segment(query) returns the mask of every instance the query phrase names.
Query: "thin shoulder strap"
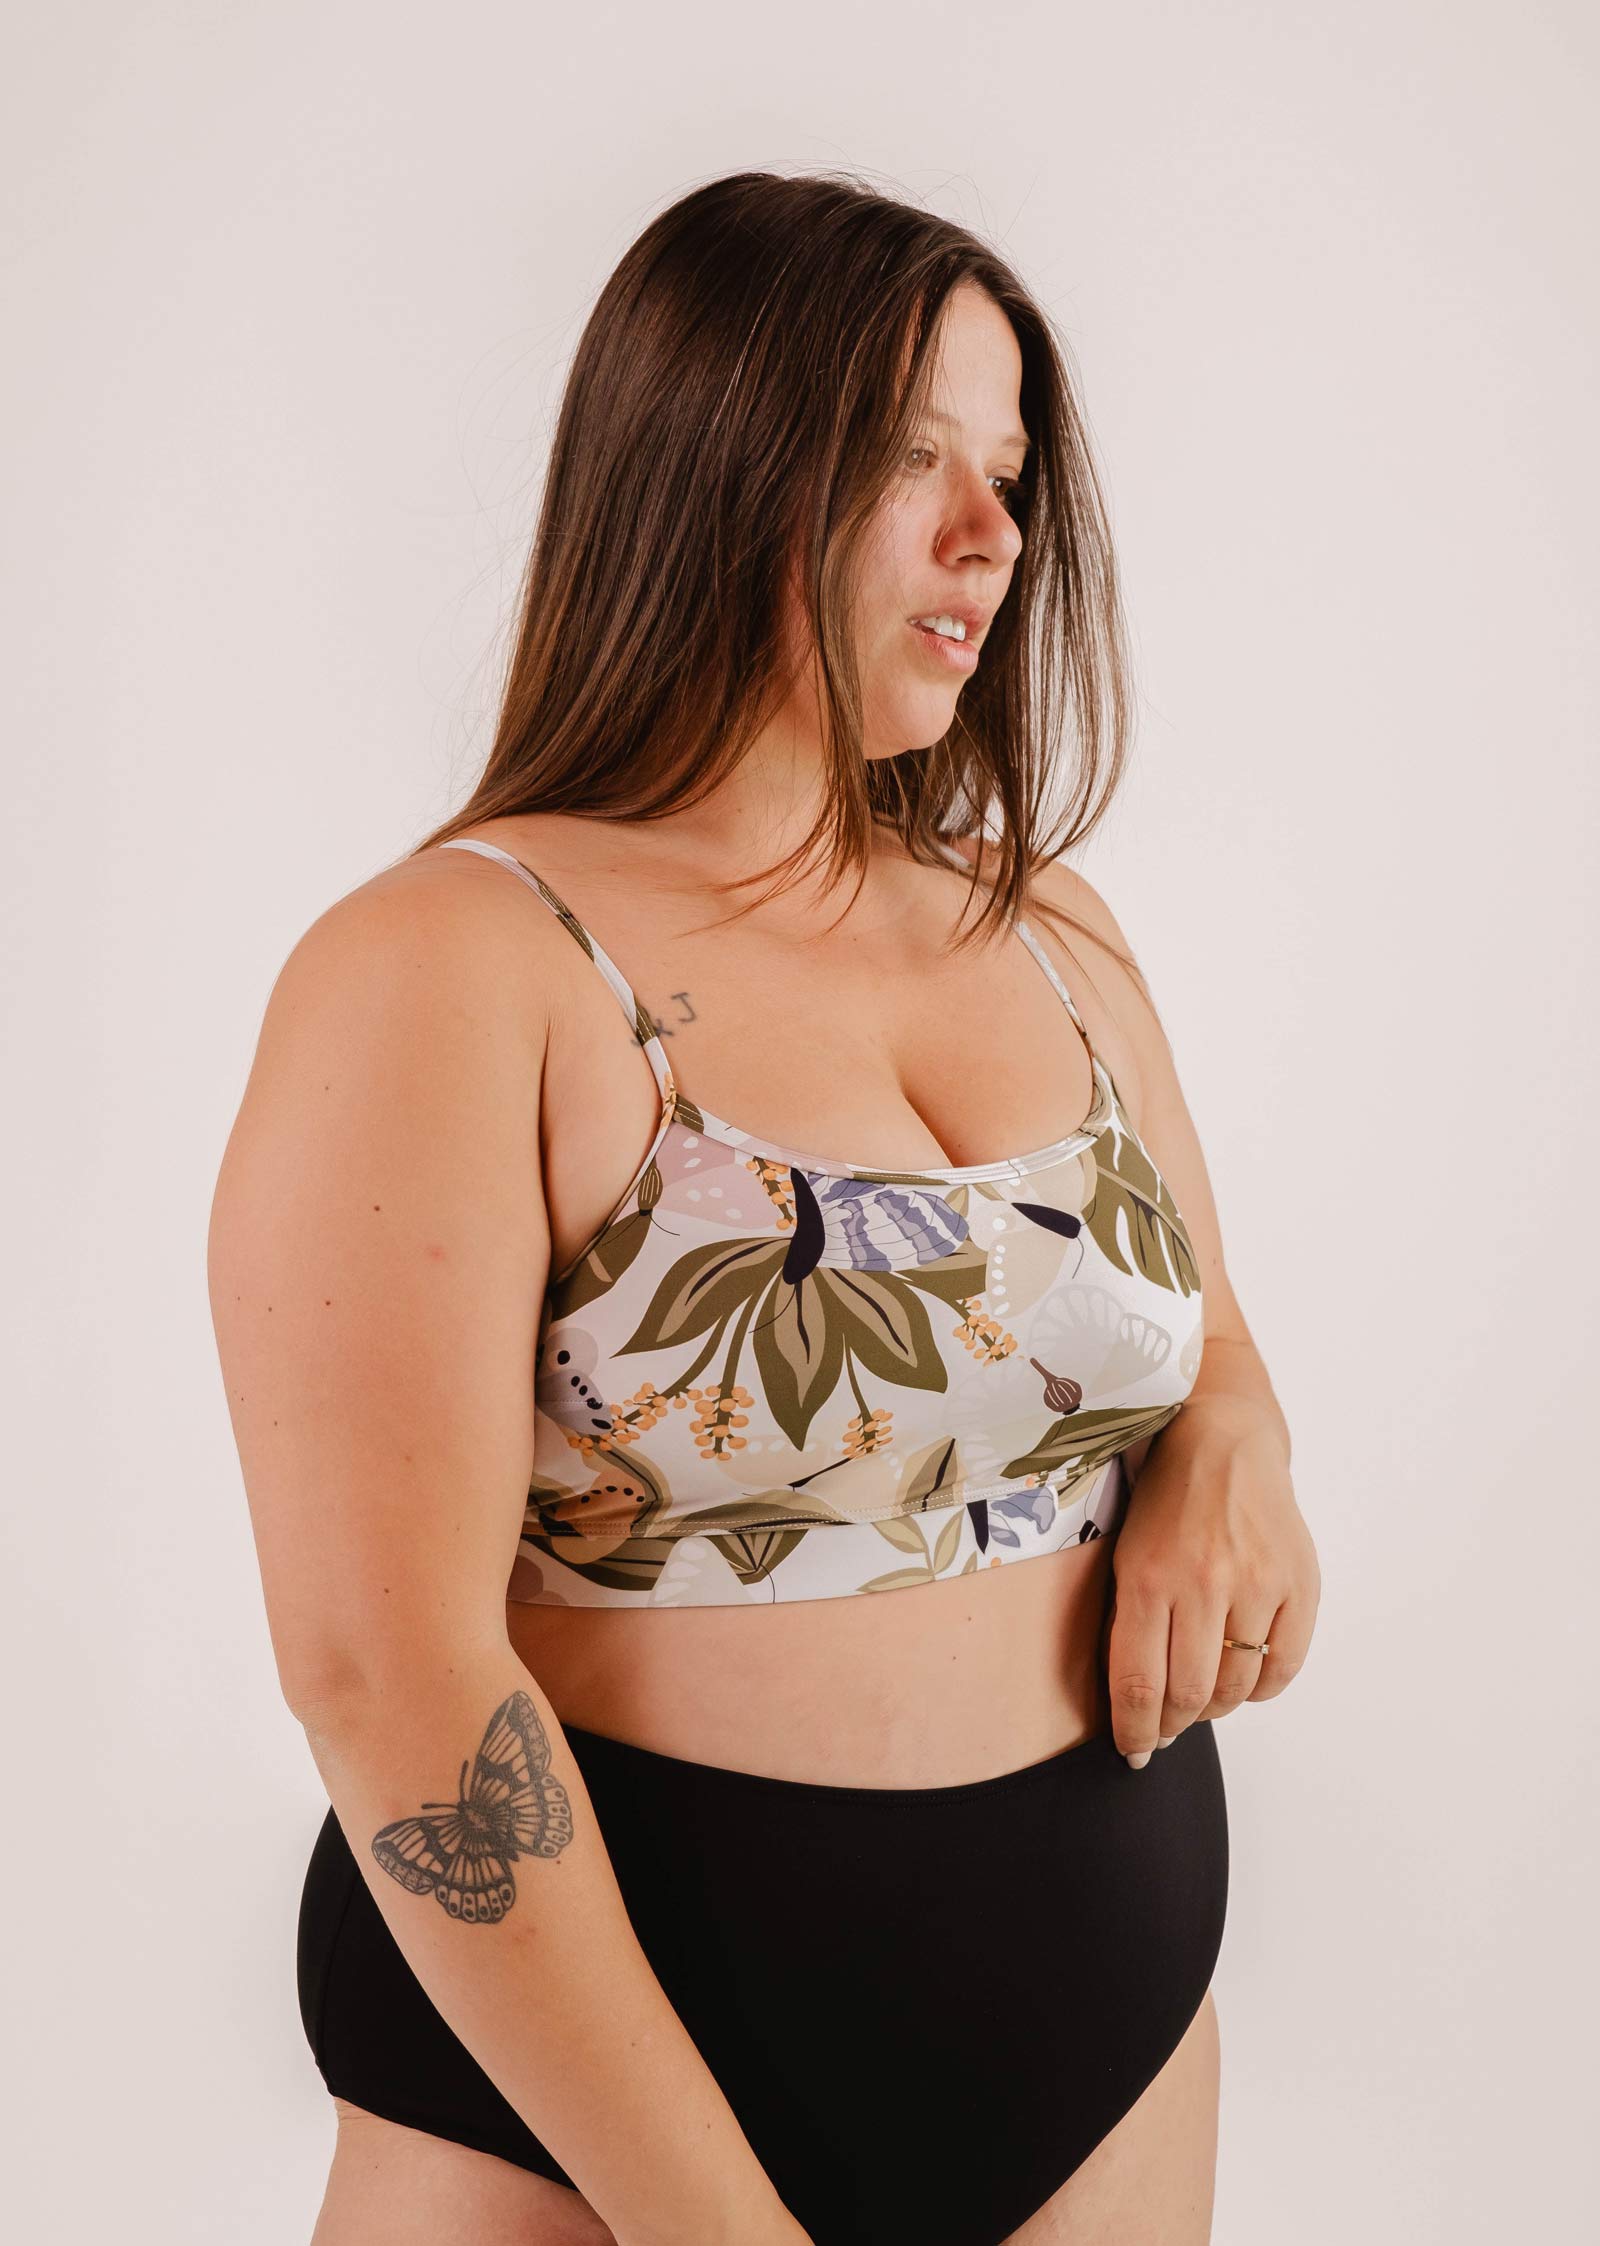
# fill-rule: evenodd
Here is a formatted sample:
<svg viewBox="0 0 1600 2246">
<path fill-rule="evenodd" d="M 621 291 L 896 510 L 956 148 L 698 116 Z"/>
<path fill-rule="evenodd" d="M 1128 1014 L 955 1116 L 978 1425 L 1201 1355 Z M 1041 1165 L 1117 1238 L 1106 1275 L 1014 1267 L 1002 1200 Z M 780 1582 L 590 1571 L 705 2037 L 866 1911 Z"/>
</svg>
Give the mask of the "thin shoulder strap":
<svg viewBox="0 0 1600 2246">
<path fill-rule="evenodd" d="M 1089 1053 L 1092 1065 L 1099 1065 L 1093 1043 L 1066 984 L 1055 965 L 1026 920 L 1019 917 L 1014 924 L 1015 930 L 1046 974 L 1082 1038 Z M 947 837 L 937 835 L 935 839 L 954 864 L 971 875 L 973 871 L 973 862 L 951 844 Z"/>
<path fill-rule="evenodd" d="M 676 1102 L 676 1087 L 663 1045 L 650 1016 L 643 1009 L 619 968 L 588 929 L 543 878 L 501 847 L 477 838 L 456 837 L 437 847 L 464 849 L 500 862 L 534 891 L 598 969 L 629 1022 L 635 1041 L 646 1053 L 666 1105 Z"/>
</svg>

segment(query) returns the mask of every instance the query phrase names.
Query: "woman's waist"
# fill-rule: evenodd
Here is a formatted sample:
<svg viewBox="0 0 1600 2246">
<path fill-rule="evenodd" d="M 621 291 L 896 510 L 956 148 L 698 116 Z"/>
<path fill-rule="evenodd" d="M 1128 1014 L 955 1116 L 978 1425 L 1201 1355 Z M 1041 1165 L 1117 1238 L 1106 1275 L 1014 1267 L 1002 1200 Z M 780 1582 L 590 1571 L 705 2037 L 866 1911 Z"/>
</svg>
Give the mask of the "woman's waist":
<svg viewBox="0 0 1600 2246">
<path fill-rule="evenodd" d="M 955 1785 L 1021 1766 L 1089 1736 L 1106 1722 L 1102 1639 L 1110 1582 L 1110 1536 L 1015 1564 L 863 1597 L 816 1598 L 751 1609 L 705 1606 L 594 1609 L 507 1602 L 507 1627 L 513 1648 L 564 1723 L 688 1759 L 824 1785 Z"/>
</svg>

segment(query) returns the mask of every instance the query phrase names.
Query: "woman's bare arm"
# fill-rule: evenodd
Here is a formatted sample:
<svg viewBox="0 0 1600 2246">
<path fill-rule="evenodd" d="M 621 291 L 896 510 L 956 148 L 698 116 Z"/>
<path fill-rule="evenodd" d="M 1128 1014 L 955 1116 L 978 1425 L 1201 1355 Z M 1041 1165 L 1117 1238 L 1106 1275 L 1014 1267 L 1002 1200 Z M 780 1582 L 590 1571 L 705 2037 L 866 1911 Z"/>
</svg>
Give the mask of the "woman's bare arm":
<svg viewBox="0 0 1600 2246">
<path fill-rule="evenodd" d="M 505 1628 L 505 1596 L 523 1516 L 533 1445 L 533 1360 L 551 1250 L 540 1179 L 539 1114 L 545 1048 L 544 931 L 511 885 L 481 879 L 465 855 L 421 856 L 381 875 L 328 910 L 299 941 L 277 980 L 216 1189 L 207 1251 L 212 1313 L 253 1526 L 281 1689 L 303 1726 L 334 1809 L 384 1920 L 431 2002 L 625 2246 L 728 2240 L 803 2242 L 637 1942 L 581 1777 L 550 1702 L 515 1654 Z M 523 1853 L 461 1918 L 437 1902 L 423 1804 L 454 1802 L 495 1719 L 502 1747 L 533 1772 L 519 1796 Z"/>
</svg>

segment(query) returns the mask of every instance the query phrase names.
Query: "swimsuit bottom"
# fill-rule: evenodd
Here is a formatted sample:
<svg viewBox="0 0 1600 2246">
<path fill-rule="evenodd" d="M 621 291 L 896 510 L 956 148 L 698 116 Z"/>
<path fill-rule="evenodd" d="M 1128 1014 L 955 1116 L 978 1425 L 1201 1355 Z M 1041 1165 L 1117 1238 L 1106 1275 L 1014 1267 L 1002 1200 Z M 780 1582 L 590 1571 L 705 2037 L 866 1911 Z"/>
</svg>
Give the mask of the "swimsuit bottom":
<svg viewBox="0 0 1600 2246">
<path fill-rule="evenodd" d="M 1221 1946 L 1229 1876 L 1223 1777 L 1211 1721 L 1195 1721 L 1135 1773 L 1104 1730 L 1037 1763 L 971 1783 L 911 1788 L 810 1784 L 683 1759 L 565 1724 L 561 1731 L 586 1785 L 633 1928 L 663 1989 L 713 2073 L 778 2194 L 817 2246 L 1000 2246 L 1092 2152 L 1160 2072 L 1204 2001 Z M 491 2154 L 573 2189 L 571 2181 L 432 2006 L 387 1927 L 330 1807 L 314 1845 L 298 1914 L 298 1995 L 306 2037 L 329 2092 L 376 2115 Z"/>
</svg>

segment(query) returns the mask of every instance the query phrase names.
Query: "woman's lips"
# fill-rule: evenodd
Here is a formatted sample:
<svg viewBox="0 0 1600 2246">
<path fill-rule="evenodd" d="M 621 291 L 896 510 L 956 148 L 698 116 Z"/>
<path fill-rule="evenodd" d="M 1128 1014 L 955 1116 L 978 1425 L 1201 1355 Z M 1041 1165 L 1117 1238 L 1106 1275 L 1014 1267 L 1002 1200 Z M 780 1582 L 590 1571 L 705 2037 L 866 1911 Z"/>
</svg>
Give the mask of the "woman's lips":
<svg viewBox="0 0 1600 2246">
<path fill-rule="evenodd" d="M 977 647 L 969 642 L 950 639 L 920 624 L 912 623 L 909 628 L 932 656 L 951 670 L 967 676 L 976 668 L 979 659 Z"/>
</svg>

